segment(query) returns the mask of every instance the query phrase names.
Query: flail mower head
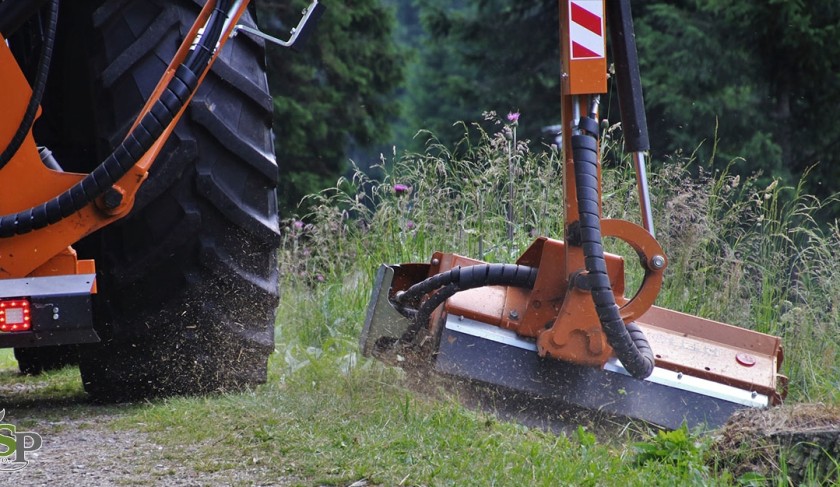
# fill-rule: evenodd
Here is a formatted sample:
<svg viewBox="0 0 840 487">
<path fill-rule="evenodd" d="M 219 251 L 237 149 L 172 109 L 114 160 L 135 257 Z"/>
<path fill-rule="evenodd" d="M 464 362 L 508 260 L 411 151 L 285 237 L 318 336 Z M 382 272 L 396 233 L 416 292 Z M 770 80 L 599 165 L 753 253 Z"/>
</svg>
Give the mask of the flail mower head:
<svg viewBox="0 0 840 487">
<path fill-rule="evenodd" d="M 539 238 L 512 264 L 488 264 L 453 254 L 435 253 L 428 264 L 383 265 L 378 272 L 361 339 L 362 353 L 400 364 L 423 365 L 443 375 L 456 377 L 517 398 L 517 407 L 528 408 L 530 402 L 576 411 L 594 411 L 615 417 L 636 419 L 667 428 L 722 425 L 736 409 L 772 406 L 782 401 L 787 378 L 778 374 L 783 357 L 780 338 L 652 306 L 660 290 L 668 258 L 654 236 L 645 171 L 645 153 L 649 148 L 629 0 L 606 3 L 602 0 L 568 0 L 561 2 L 563 57 L 562 103 L 565 216 L 565 241 Z M 605 13 L 609 16 L 617 84 L 626 144 L 636 166 L 643 225 L 601 218 L 601 200 L 598 108 L 599 94 L 606 92 Z M 623 258 L 603 252 L 602 237 L 611 236 L 628 243 L 636 252 L 645 274 L 639 290 L 630 298 L 625 297 Z"/>
</svg>

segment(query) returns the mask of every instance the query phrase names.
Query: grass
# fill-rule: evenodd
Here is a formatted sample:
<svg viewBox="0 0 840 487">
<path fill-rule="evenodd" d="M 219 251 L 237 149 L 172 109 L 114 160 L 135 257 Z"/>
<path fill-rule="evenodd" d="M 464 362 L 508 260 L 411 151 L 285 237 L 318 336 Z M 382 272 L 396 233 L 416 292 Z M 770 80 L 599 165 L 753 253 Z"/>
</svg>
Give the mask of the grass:
<svg viewBox="0 0 840 487">
<path fill-rule="evenodd" d="M 583 431 L 573 437 L 559 436 L 499 421 L 492 417 L 467 411 L 451 400 L 431 401 L 406 391 L 393 371 L 376 366 L 336 376 L 334 366 L 318 360 L 284 384 L 275 382 L 254 394 L 201 400 L 187 399 L 169 400 L 125 421 L 141 421 L 146 429 L 165 436 L 179 446 L 184 436 L 203 446 L 198 458 L 218 458 L 221 451 L 237 451 L 231 461 L 244 469 L 255 464 L 272 465 L 271 474 L 305 479 L 303 485 L 346 485 L 364 478 L 381 485 L 510 485 L 517 482 L 529 485 L 597 485 L 608 479 L 624 479 L 634 485 L 674 485 L 692 479 L 683 470 L 655 461 L 639 466 L 623 456 L 633 454 L 620 447 L 599 443 L 594 436 Z M 698 485 L 705 484 L 704 465 L 698 464 Z M 217 427 L 206 428 L 208 416 Z"/>
<path fill-rule="evenodd" d="M 18 373 L 17 364 L 12 349 L 1 349 L 0 354 L 0 402 L 0 410 L 5 407 L 9 409 L 4 400 L 8 397 L 15 397 L 13 404 L 18 407 L 31 407 L 41 404 L 62 405 L 74 403 L 85 397 L 78 374 L 78 370 L 66 369 L 51 372 L 37 376 L 23 376 Z"/>
<path fill-rule="evenodd" d="M 463 408 L 451 393 L 413 393 L 403 372 L 360 357 L 357 342 L 376 267 L 381 263 L 425 261 L 438 249 L 492 261 L 510 262 L 538 235 L 563 235 L 560 162 L 553 151 L 535 152 L 515 137 L 515 127 L 488 117 L 495 133 L 478 132 L 480 143 L 471 146 L 469 137 L 452 149 L 432 142 L 425 153 L 384 157 L 376 177 L 359 173 L 309 200 L 312 214 L 288 220 L 281 252 L 282 294 L 278 315 L 276 352 L 271 358 L 269 383 L 250 392 L 209 397 L 165 399 L 113 409 L 87 404 L 73 368 L 27 379 L 15 376 L 10 352 L 0 352 L 0 389 L 23 383 L 33 390 L 0 395 L 11 399 L 10 418 L 35 424 L 44 414 L 91 415 L 118 412 L 111 428 L 144 431 L 174 459 L 202 473 L 236 469 L 248 472 L 248 483 L 279 482 L 294 485 L 346 485 L 364 479 L 375 485 L 743 485 L 760 481 L 749 475 L 739 478 L 710 460 L 706 436 L 683 430 L 667 433 L 640 431 L 599 438 L 585 428 L 559 435 L 531 429 Z M 840 294 L 840 227 L 816 223 L 819 210 L 834 200 L 816 201 L 797 188 L 757 186 L 756 179 L 699 171 L 692 158 L 676 156 L 652 174 L 657 234 L 671 260 L 659 305 L 783 336 L 786 349 L 785 373 L 791 377 L 790 400 L 838 403 L 837 324 Z M 604 172 L 604 211 L 607 216 L 639 221 L 629 161 L 609 140 L 604 147 L 611 162 Z M 43 401 L 59 402 L 63 406 L 46 413 L 34 406 Z M 639 270 L 628 267 L 629 288 L 640 279 Z M 787 483 L 781 469 L 770 483 Z M 410 188 L 395 192 L 397 183 Z"/>
</svg>

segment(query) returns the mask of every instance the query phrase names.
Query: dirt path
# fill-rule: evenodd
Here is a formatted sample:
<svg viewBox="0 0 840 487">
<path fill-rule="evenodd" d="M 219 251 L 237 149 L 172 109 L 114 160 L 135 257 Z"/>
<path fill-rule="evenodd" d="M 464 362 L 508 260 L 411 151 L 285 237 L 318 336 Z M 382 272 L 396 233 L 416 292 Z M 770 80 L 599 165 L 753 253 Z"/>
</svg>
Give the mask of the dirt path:
<svg viewBox="0 0 840 487">
<path fill-rule="evenodd" d="M 179 461 L 189 454 L 189 450 L 197 447 L 186 446 L 177 452 L 170 452 L 162 446 L 155 443 L 148 434 L 135 431 L 114 431 L 107 425 L 116 418 L 110 414 L 93 418 L 77 419 L 68 418 L 44 423 L 35 428 L 43 440 L 42 449 L 27 455 L 29 466 L 14 472 L 0 472 L 0 485 L 100 486 L 152 485 L 185 486 L 245 485 L 288 485 L 288 481 L 260 483 L 260 469 L 214 471 L 211 465 L 206 466 L 208 471 L 197 471 Z"/>
<path fill-rule="evenodd" d="M 255 464 L 243 469 L 230 466 L 248 464 L 234 452 L 227 452 L 220 448 L 217 454 L 206 455 L 215 446 L 204 444 L 187 444 L 167 447 L 155 441 L 154 435 L 129 428 L 116 428 L 112 425 L 136 406 L 128 405 L 101 406 L 90 403 L 78 384 L 58 392 L 50 391 L 51 382 L 28 379 L 23 380 L 5 370 L 6 380 L 0 381 L 0 411 L 4 411 L 5 418 L 0 418 L 0 424 L 14 425 L 18 433 L 29 432 L 39 434 L 42 440 L 41 449 L 24 455 L 28 465 L 20 470 L 6 471 L 0 462 L 0 485 L 31 486 L 118 486 L 147 485 L 186 486 L 270 485 L 282 486 L 296 484 L 297 479 L 273 477 L 266 465 Z M 197 458 L 204 458 L 206 464 L 198 464 Z"/>
</svg>

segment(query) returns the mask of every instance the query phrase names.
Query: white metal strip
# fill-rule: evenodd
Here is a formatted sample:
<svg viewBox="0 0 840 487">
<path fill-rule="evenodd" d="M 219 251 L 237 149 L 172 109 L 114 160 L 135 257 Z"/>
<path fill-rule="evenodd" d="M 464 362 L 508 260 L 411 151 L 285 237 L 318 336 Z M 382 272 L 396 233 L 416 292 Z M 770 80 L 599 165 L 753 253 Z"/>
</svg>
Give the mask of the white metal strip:
<svg viewBox="0 0 840 487">
<path fill-rule="evenodd" d="M 515 332 L 474 320 L 459 316 L 448 315 L 445 328 L 455 331 L 500 343 L 535 352 L 538 350 L 534 340 L 525 338 L 518 335 Z"/>
<path fill-rule="evenodd" d="M 47 296 L 61 296 L 91 294 L 92 289 L 95 282 L 95 274 L 81 274 L 77 275 L 70 275 L 9 279 L 0 279 L 0 298 L 34 297 Z"/>
</svg>

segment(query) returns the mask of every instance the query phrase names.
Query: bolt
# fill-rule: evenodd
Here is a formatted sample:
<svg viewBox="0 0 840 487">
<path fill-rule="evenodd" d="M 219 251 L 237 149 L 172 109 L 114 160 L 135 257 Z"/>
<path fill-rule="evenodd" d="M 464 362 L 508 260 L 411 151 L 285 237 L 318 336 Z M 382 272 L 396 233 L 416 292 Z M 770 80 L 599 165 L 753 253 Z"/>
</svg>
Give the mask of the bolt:
<svg viewBox="0 0 840 487">
<path fill-rule="evenodd" d="M 677 375 L 677 379 L 680 380 L 683 378 L 683 375 L 680 371 Z"/>
<path fill-rule="evenodd" d="M 664 256 L 660 255 L 655 255 L 651 258 L 650 265 L 653 270 L 660 270 L 664 268 L 666 263 Z"/>
<path fill-rule="evenodd" d="M 433 266 L 437 266 L 440 265 L 440 260 L 436 258 L 432 259 L 431 263 Z"/>
<path fill-rule="evenodd" d="M 52 311 L 53 313 L 53 317 L 52 315 L 53 320 L 58 320 L 59 318 L 59 311 L 60 311 L 58 307 L 53 307 Z"/>
<path fill-rule="evenodd" d="M 753 398 L 756 398 L 758 394 L 757 392 L 753 391 L 751 394 L 752 399 Z"/>
<path fill-rule="evenodd" d="M 511 310 L 509 313 L 509 319 L 514 320 L 518 320 L 519 318 L 519 313 L 515 310 Z"/>
<path fill-rule="evenodd" d="M 104 193 L 102 201 L 103 205 L 106 209 L 112 210 L 117 208 L 122 202 L 123 198 L 123 193 L 114 187 L 111 187 Z"/>
</svg>

